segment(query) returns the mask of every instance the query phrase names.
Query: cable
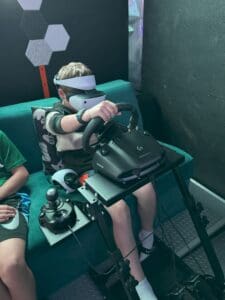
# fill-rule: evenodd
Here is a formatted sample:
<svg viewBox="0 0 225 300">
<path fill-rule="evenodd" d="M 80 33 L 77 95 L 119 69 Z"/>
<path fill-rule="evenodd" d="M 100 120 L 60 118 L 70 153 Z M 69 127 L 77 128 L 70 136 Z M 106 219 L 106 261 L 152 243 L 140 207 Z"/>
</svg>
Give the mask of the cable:
<svg viewBox="0 0 225 300">
<path fill-rule="evenodd" d="M 131 253 L 137 249 L 139 249 L 137 248 L 143 244 L 141 243 L 149 237 L 149 236 L 153 235 L 153 232 L 149 233 L 144 239 L 138 241 L 140 242 L 136 242 L 135 248 L 134 246 L 124 257 L 123 255 L 123 259 L 126 259 Z"/>
<path fill-rule="evenodd" d="M 114 270 L 116 266 L 114 265 L 106 272 L 102 272 L 102 273 L 96 270 L 96 268 L 90 261 L 87 257 L 87 255 L 85 255 L 86 251 L 82 244 L 79 240 L 77 236 L 70 226 L 68 224 L 68 227 L 72 235 L 76 241 L 78 245 L 82 251 L 81 252 L 84 259 L 90 268 L 91 268 L 99 275 L 108 275 Z"/>
</svg>

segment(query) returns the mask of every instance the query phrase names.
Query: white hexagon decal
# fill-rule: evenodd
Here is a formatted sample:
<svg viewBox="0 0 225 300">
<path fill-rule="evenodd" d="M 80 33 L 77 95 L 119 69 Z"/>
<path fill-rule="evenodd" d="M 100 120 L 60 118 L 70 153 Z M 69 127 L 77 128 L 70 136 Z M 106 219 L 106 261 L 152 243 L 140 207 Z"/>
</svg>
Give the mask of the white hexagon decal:
<svg viewBox="0 0 225 300">
<path fill-rule="evenodd" d="M 42 0 L 17 0 L 21 7 L 25 10 L 39 10 L 41 6 L 42 2 Z"/>
<path fill-rule="evenodd" d="M 27 47 L 26 52 L 25 54 L 34 66 L 47 65 L 48 65 L 52 54 L 52 51 L 47 43 L 42 39 L 38 40 L 30 40 Z"/>
<path fill-rule="evenodd" d="M 56 24 L 54 25 L 49 25 L 47 29 L 46 34 L 44 39 L 49 46 L 52 50 L 53 51 L 62 51 L 66 50 L 70 37 L 65 28 L 62 24 Z"/>
</svg>

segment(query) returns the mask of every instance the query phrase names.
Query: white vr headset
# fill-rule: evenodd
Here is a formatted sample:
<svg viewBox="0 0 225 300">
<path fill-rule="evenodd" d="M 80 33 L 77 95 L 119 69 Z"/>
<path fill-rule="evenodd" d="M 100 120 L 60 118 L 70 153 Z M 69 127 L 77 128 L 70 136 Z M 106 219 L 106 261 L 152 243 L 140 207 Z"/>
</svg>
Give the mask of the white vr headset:
<svg viewBox="0 0 225 300">
<path fill-rule="evenodd" d="M 96 105 L 104 100 L 105 100 L 106 96 L 103 92 L 96 90 L 96 85 L 95 76 L 93 75 L 89 75 L 87 76 L 83 76 L 60 80 L 55 77 L 54 80 L 54 84 L 57 85 L 68 87 L 76 89 L 81 90 L 84 92 L 82 93 L 72 94 L 72 95 L 68 97 L 69 102 L 73 108 L 77 110 L 77 111 L 83 109 L 88 109 Z"/>
</svg>

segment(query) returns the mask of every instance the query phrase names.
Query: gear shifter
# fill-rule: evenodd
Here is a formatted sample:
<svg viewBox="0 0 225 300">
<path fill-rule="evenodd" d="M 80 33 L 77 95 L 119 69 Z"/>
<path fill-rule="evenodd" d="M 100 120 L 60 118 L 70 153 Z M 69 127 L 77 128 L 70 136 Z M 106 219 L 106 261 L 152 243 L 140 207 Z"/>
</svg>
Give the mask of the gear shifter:
<svg viewBox="0 0 225 300">
<path fill-rule="evenodd" d="M 47 228 L 51 231 L 56 234 L 58 233 L 62 233 L 68 230 L 68 226 L 73 227 L 75 224 L 77 219 L 74 207 L 74 205 L 70 199 L 67 199 L 63 200 L 63 199 L 59 197 L 58 192 L 56 188 L 49 188 L 46 194 L 47 202 L 46 204 L 42 206 L 41 211 L 39 217 L 39 221 L 40 225 Z"/>
<path fill-rule="evenodd" d="M 58 192 L 56 188 L 52 188 L 47 191 L 46 196 L 48 203 L 49 208 L 55 210 L 53 211 L 57 211 L 57 208 L 59 204 L 58 196 Z"/>
</svg>

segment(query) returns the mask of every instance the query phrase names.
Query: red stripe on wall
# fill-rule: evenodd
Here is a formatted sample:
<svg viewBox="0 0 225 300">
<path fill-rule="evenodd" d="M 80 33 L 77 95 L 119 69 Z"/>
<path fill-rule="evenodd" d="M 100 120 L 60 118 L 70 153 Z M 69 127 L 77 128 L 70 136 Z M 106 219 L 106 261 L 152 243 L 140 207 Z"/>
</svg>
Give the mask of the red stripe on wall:
<svg viewBox="0 0 225 300">
<path fill-rule="evenodd" d="M 46 74 L 46 69 L 44 65 L 40 65 L 39 68 L 40 75 L 42 84 L 43 93 L 45 98 L 49 98 L 50 96 L 49 88 L 48 83 L 48 82 Z"/>
</svg>

